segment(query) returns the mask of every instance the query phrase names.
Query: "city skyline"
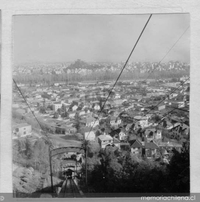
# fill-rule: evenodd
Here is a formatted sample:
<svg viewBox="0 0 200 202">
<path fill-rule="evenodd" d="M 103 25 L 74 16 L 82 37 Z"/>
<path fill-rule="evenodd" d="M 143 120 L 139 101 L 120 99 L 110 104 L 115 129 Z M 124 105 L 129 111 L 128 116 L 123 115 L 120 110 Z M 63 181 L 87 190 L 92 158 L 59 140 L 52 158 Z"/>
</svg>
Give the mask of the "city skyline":
<svg viewBox="0 0 200 202">
<path fill-rule="evenodd" d="M 14 44 L 14 65 L 25 63 L 33 63 L 42 62 L 46 63 L 71 62 L 80 59 L 89 62 L 120 62 L 126 60 L 143 27 L 150 15 L 143 15 L 38 15 L 14 16 L 13 20 L 14 30 L 13 34 Z M 190 59 L 190 51 L 189 44 L 190 40 L 189 19 L 189 14 L 154 14 L 147 27 L 134 53 L 130 59 L 130 62 L 159 62 L 174 44 L 177 43 L 162 62 L 167 62 L 171 60 L 177 60 L 189 63 Z M 180 41 L 176 42 L 180 37 Z"/>
</svg>

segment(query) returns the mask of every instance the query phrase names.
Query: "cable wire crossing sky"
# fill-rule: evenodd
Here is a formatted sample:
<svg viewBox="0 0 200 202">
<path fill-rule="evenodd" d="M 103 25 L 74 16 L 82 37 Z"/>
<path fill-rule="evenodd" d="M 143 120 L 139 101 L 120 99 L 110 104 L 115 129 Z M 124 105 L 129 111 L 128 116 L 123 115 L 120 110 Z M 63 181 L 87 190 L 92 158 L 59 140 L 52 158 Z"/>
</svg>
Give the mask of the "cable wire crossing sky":
<svg viewBox="0 0 200 202">
<path fill-rule="evenodd" d="M 149 16 L 148 14 L 143 15 L 37 15 L 13 16 L 14 30 L 13 36 L 14 38 L 14 65 L 26 63 L 35 63 L 40 62 L 45 63 L 72 62 L 78 59 L 88 62 L 120 62 L 125 61 Z M 162 62 L 167 62 L 171 60 L 190 63 L 190 29 L 188 29 L 190 23 L 190 18 L 189 14 L 184 13 L 182 14 L 153 14 L 152 18 L 145 31 L 136 49 L 129 62 L 159 62 L 170 48 L 178 39 L 184 33 L 181 38 Z"/>
</svg>

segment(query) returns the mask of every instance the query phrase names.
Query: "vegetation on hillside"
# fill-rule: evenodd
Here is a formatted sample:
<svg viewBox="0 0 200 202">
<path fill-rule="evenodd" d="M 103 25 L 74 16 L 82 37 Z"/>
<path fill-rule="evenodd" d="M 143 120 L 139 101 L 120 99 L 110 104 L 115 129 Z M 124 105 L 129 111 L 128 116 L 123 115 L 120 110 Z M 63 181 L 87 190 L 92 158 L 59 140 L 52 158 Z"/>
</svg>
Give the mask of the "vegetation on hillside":
<svg viewBox="0 0 200 202">
<path fill-rule="evenodd" d="M 88 155 L 88 162 L 92 163 L 93 167 L 88 166 L 88 188 L 89 192 L 98 193 L 190 193 L 190 177 L 189 173 L 190 169 L 189 162 L 189 144 L 184 142 L 182 151 L 180 153 L 173 149 L 173 156 L 169 165 L 164 164 L 159 162 L 153 162 L 146 159 L 140 160 L 135 156 L 129 152 L 120 152 L 114 147 L 109 147 L 104 151 L 95 152 L 92 157 L 90 153 L 90 155 Z M 84 189 L 86 187 L 85 180 L 84 176 L 80 183 Z"/>
</svg>

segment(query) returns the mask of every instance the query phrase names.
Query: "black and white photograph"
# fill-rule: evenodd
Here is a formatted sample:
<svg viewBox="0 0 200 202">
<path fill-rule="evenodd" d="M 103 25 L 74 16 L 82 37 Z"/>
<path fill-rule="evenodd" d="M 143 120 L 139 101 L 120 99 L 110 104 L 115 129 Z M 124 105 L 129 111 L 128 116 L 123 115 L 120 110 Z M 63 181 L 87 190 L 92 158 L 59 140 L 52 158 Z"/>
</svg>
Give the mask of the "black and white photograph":
<svg viewBox="0 0 200 202">
<path fill-rule="evenodd" d="M 12 104 L 12 161 L 13 197 L 20 198 L 66 198 L 137 197 L 151 194 L 158 195 L 186 195 L 190 193 L 190 93 L 190 13 L 145 13 L 141 14 L 47 14 L 12 15 Z"/>
</svg>

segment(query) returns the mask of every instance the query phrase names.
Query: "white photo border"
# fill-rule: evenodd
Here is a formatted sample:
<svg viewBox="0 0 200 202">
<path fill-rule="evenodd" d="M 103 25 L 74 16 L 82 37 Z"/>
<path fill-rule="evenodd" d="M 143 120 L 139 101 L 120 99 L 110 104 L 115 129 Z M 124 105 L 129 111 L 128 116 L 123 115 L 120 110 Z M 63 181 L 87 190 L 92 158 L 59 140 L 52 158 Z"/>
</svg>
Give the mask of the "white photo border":
<svg viewBox="0 0 200 202">
<path fill-rule="evenodd" d="M 181 1 L 170 0 L 166 1 L 146 0 L 122 1 L 123 0 L 99 1 L 88 0 L 84 1 L 78 0 L 74 1 L 70 0 L 66 1 L 62 0 L 31 0 L 27 1 L 21 0 L 16 1 L 12 0 L 2 1 L 0 5 L 2 20 L 2 33 L 1 78 L 1 113 L 0 130 L 1 128 L 0 143 L 0 193 L 12 193 L 12 148 L 11 127 L 12 113 L 11 109 L 12 103 L 12 83 L 13 39 L 12 35 L 13 27 L 12 20 L 14 15 L 36 15 L 43 14 L 47 15 L 56 14 L 126 14 L 169 13 L 190 13 L 191 40 L 190 49 L 190 63 L 191 67 L 190 74 L 191 89 L 190 100 L 190 132 L 191 136 L 190 143 L 190 153 L 191 173 L 190 177 L 191 181 L 191 193 L 196 193 L 200 192 L 200 126 L 199 122 L 200 118 L 200 56 L 200 2 L 194 0 L 188 1 L 185 0 Z"/>
</svg>

